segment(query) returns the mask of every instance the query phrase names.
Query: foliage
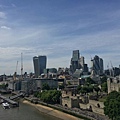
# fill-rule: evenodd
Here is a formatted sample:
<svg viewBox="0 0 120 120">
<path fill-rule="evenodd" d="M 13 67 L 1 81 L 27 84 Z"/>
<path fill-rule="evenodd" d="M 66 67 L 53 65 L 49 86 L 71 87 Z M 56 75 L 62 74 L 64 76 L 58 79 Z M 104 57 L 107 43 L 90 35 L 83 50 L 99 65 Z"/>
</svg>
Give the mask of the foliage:
<svg viewBox="0 0 120 120">
<path fill-rule="evenodd" d="M 91 85 L 84 85 L 82 88 L 80 85 L 77 87 L 78 93 L 80 93 L 84 94 L 88 93 L 93 92 L 93 86 Z"/>
<path fill-rule="evenodd" d="M 54 104 L 61 102 L 60 101 L 61 92 L 56 90 L 47 90 L 49 91 L 44 91 L 40 93 L 41 92 L 36 93 L 35 96 L 39 98 L 44 102 Z"/>
<path fill-rule="evenodd" d="M 42 88 L 42 90 L 50 90 L 50 87 L 47 83 L 43 83 Z"/>
<path fill-rule="evenodd" d="M 8 86 L 7 82 L 6 84 L 4 83 L 0 85 L 0 89 L 6 89 Z"/>
<path fill-rule="evenodd" d="M 68 81 L 68 85 L 71 85 L 70 81 Z"/>
<path fill-rule="evenodd" d="M 105 102 L 104 103 L 105 107 L 104 108 L 104 112 L 106 116 L 107 114 L 109 118 L 113 120 L 119 120 L 120 118 L 120 93 L 115 91 L 114 91 L 110 93 L 107 98 Z"/>
<path fill-rule="evenodd" d="M 81 85 L 78 85 L 77 87 L 77 91 L 80 91 L 82 89 Z"/>
<path fill-rule="evenodd" d="M 104 76 L 99 80 L 101 80 L 101 84 L 105 82 L 107 82 L 107 78 L 108 77 Z"/>
<path fill-rule="evenodd" d="M 97 84 L 96 86 L 95 84 L 94 89 L 96 92 L 98 96 L 98 92 L 100 91 L 100 89 Z"/>
<path fill-rule="evenodd" d="M 107 77 L 105 76 L 104 75 L 101 79 L 101 90 L 105 92 L 109 91 L 108 90 L 107 85 Z"/>
<path fill-rule="evenodd" d="M 95 81 L 93 80 L 89 77 L 86 79 L 86 83 L 84 84 L 95 84 Z"/>
<path fill-rule="evenodd" d="M 105 82 L 101 84 L 101 87 L 102 91 L 107 92 L 108 91 L 107 82 Z"/>
</svg>

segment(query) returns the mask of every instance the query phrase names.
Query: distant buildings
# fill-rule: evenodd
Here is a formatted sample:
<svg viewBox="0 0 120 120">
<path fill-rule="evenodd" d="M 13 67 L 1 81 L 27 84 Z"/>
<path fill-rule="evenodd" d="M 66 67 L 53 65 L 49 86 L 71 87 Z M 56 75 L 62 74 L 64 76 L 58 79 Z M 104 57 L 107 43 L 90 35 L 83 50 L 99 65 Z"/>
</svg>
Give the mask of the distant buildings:
<svg viewBox="0 0 120 120">
<path fill-rule="evenodd" d="M 112 65 L 112 68 L 107 68 L 109 69 L 105 70 L 105 74 L 109 76 L 114 76 L 112 77 L 119 76 L 120 74 L 120 64 L 119 67 L 113 67 Z M 108 67 L 109 67 L 109 66 L 108 65 Z"/>
<path fill-rule="evenodd" d="M 104 68 L 103 65 L 103 59 L 102 58 L 98 58 L 100 57 L 96 55 L 95 56 L 91 61 L 91 70 L 92 74 L 97 75 L 103 75 Z"/>
<path fill-rule="evenodd" d="M 81 73 L 82 71 L 82 74 L 87 74 L 88 72 L 88 68 L 87 64 L 85 64 L 84 58 L 82 55 L 80 58 L 80 55 L 79 50 L 74 50 L 72 56 L 71 60 L 70 71 L 73 73 L 77 70 L 79 69 Z"/>
<path fill-rule="evenodd" d="M 45 56 L 40 56 L 36 57 L 37 56 L 33 57 L 33 61 L 34 67 L 35 76 L 37 79 L 39 75 L 40 76 L 43 72 L 44 74 L 44 69 L 46 69 L 47 57 Z"/>
</svg>

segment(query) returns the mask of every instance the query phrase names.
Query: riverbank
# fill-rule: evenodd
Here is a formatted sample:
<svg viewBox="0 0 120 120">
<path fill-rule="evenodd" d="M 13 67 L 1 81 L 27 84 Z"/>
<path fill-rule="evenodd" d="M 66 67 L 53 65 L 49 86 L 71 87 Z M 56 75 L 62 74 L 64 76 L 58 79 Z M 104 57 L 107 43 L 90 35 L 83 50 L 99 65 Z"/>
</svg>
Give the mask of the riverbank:
<svg viewBox="0 0 120 120">
<path fill-rule="evenodd" d="M 45 114 L 53 116 L 59 118 L 63 120 L 83 120 L 85 119 L 78 118 L 68 114 L 60 111 L 58 110 L 56 110 L 52 108 L 42 105 L 38 104 L 34 104 L 26 100 L 24 100 L 23 103 L 28 104 L 35 107 L 36 109 Z"/>
</svg>

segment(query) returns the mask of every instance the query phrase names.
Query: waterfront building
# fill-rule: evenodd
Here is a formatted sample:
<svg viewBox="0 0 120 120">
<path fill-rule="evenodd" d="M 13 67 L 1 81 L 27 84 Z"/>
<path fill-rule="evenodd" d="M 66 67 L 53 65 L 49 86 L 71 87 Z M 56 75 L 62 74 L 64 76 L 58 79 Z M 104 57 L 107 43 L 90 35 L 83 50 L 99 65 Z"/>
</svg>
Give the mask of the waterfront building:
<svg viewBox="0 0 120 120">
<path fill-rule="evenodd" d="M 25 92 L 26 93 L 31 93 L 29 92 L 33 91 L 37 90 L 37 85 L 35 80 L 31 78 L 27 78 L 21 82 L 21 90 Z"/>
<path fill-rule="evenodd" d="M 43 79 L 35 78 L 36 83 L 38 88 L 42 89 L 43 85 L 44 84 L 48 84 L 50 88 L 58 88 L 59 79 L 49 79 L 47 78 Z M 62 79 L 61 80 L 64 84 L 64 79 Z"/>
<path fill-rule="evenodd" d="M 39 56 L 37 57 L 36 55 L 34 58 L 33 56 L 33 60 L 34 68 L 35 76 L 36 78 L 39 77 L 43 72 L 44 74 L 44 69 L 46 69 L 47 57 L 45 56 Z"/>
<path fill-rule="evenodd" d="M 21 80 L 12 80 L 8 82 L 8 89 L 15 90 L 13 91 L 17 91 L 21 90 Z"/>
</svg>

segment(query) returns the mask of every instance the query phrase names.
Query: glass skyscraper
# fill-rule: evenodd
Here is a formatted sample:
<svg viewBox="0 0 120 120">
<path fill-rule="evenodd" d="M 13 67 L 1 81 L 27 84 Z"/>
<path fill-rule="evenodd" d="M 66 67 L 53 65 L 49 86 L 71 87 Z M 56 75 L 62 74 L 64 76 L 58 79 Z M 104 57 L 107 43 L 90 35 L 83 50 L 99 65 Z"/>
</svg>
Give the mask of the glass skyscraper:
<svg viewBox="0 0 120 120">
<path fill-rule="evenodd" d="M 42 74 L 43 72 L 44 74 L 44 69 L 46 69 L 47 57 L 45 56 L 37 56 L 39 57 L 36 56 L 34 57 L 33 58 L 34 70 L 35 76 L 36 78 Z"/>
</svg>

